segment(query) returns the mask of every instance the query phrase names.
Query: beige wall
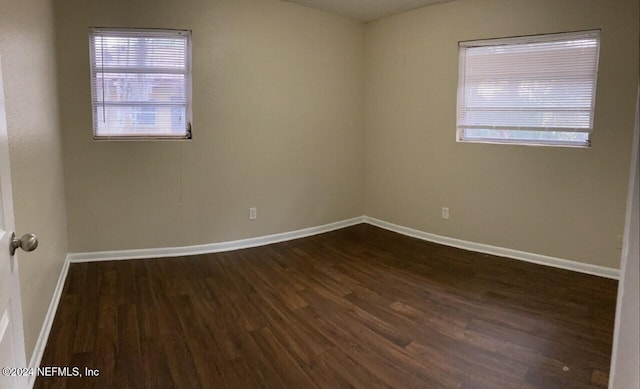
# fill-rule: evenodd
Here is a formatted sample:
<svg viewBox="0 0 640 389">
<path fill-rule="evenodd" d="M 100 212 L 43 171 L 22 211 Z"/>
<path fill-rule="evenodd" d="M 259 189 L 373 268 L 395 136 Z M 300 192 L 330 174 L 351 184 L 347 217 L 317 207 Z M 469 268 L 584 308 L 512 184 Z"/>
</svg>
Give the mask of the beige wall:
<svg viewBox="0 0 640 389">
<path fill-rule="evenodd" d="M 619 266 L 618 240 L 623 231 L 638 70 L 638 0 L 633 0 L 460 0 L 416 10 L 369 24 L 366 33 L 366 77 L 365 213 L 371 216 L 440 235 L 615 268 Z M 590 29 L 602 28 L 600 64 L 594 130 L 591 149 L 579 149 L 455 143 L 458 41 L 465 40 Z M 439 213 L 444 206 L 450 207 L 450 220 L 442 220 Z"/>
<path fill-rule="evenodd" d="M 19 252 L 19 263 L 27 362 L 31 355 L 42 325 L 67 252 L 67 228 L 66 224 L 63 167 L 57 105 L 53 13 L 51 0 L 0 0 L 0 49 L 6 104 L 16 229 L 18 234 L 33 232 L 39 236 L 39 248 L 31 253 Z"/>
<path fill-rule="evenodd" d="M 284 2 L 268 0 L 208 0 L 156 1 L 153 8 L 145 0 L 61 0 L 56 2 L 57 38 L 62 126 L 64 133 L 70 252 L 192 245 L 252 237 L 310 227 L 361 215 L 363 199 L 363 75 L 364 25 L 339 17 Z M 87 27 L 91 26 L 180 28 L 193 30 L 193 142 L 96 142 L 92 140 Z M 258 207 L 258 221 L 248 221 L 248 208 Z"/>
<path fill-rule="evenodd" d="M 303 228 L 364 214 L 437 234 L 610 267 L 619 267 L 619 237 L 622 233 L 638 61 L 638 3 L 633 0 L 453 1 L 394 16 L 365 26 L 321 12 L 277 1 L 165 1 L 150 9 L 145 1 L 61 0 L 56 2 L 61 113 L 65 142 L 65 163 L 70 246 L 72 252 L 186 245 L 224 241 Z M 457 77 L 457 41 L 462 40 L 586 29 L 602 28 L 602 45 L 593 145 L 590 150 L 455 143 L 455 112 Z M 190 142 L 92 142 L 88 75 L 87 26 L 108 26 L 189 28 L 194 32 L 194 140 Z M 249 206 L 258 206 L 258 221 L 250 222 L 247 215 Z M 451 220 L 440 219 L 440 207 L 450 207 Z"/>
</svg>

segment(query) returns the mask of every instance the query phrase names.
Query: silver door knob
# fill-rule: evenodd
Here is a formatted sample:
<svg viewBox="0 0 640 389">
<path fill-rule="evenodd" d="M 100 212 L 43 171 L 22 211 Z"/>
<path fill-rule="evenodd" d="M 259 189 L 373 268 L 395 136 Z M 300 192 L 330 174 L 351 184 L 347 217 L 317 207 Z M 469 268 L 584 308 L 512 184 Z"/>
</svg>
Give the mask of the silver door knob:
<svg viewBox="0 0 640 389">
<path fill-rule="evenodd" d="M 24 234 L 19 240 L 15 235 L 15 233 L 12 233 L 10 244 L 10 254 L 14 255 L 17 248 L 21 248 L 25 251 L 28 252 L 32 251 L 36 249 L 38 245 L 38 240 L 36 234 Z"/>
</svg>

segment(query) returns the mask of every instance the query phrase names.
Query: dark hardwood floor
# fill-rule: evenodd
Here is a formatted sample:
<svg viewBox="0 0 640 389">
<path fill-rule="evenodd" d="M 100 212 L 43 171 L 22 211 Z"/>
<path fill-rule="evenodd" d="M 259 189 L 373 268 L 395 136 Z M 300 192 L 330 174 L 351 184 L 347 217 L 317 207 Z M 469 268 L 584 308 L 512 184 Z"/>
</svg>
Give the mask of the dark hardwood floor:
<svg viewBox="0 0 640 389">
<path fill-rule="evenodd" d="M 41 366 L 74 366 L 99 370 L 99 376 L 78 378 L 38 377 L 36 388 L 251 388 L 256 387 L 299 388 L 317 387 L 470 388 L 599 388 L 607 386 L 617 286 L 617 281 L 436 245 L 362 224 L 322 235 L 251 249 L 190 257 L 72 264 Z"/>
</svg>

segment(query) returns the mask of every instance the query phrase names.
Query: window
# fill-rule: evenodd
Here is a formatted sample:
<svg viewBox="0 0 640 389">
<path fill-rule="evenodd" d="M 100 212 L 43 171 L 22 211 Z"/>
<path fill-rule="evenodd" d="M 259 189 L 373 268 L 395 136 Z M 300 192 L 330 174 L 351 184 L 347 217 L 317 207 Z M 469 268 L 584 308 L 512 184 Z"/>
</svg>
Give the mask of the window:
<svg viewBox="0 0 640 389">
<path fill-rule="evenodd" d="M 191 139 L 191 48 L 189 31 L 132 29 L 90 28 L 90 41 L 91 83 L 94 139 Z"/>
<path fill-rule="evenodd" d="M 592 31 L 461 42 L 459 46 L 459 75 L 457 117 L 457 141 L 574 146 L 589 146 L 593 122 L 599 52 L 600 30 Z"/>
</svg>

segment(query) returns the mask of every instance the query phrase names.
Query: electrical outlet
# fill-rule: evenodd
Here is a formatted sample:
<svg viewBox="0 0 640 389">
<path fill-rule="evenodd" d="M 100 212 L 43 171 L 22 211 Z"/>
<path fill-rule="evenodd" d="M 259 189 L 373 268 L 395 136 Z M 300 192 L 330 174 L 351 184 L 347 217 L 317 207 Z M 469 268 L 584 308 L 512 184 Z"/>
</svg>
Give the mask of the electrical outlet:
<svg viewBox="0 0 640 389">
<path fill-rule="evenodd" d="M 443 207 L 442 210 L 442 219 L 444 219 L 448 220 L 449 218 L 449 208 L 447 207 Z"/>
<path fill-rule="evenodd" d="M 252 220 L 256 220 L 257 218 L 257 208 L 250 208 L 249 211 L 249 219 Z"/>
</svg>

